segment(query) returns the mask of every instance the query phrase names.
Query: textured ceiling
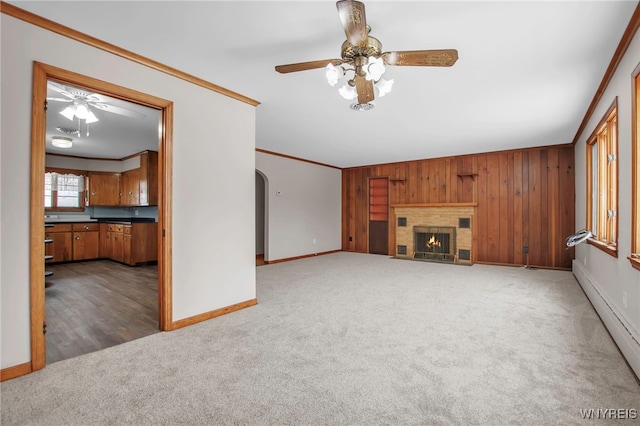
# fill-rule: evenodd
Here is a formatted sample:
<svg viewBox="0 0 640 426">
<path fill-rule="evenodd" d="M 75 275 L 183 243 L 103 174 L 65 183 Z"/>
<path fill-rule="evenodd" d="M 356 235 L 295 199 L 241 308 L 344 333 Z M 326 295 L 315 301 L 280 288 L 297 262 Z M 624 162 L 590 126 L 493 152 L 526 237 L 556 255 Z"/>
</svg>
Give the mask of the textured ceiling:
<svg viewBox="0 0 640 426">
<path fill-rule="evenodd" d="M 256 147 L 341 167 L 546 145 L 571 143 L 638 2 L 634 1 L 501 1 L 497 2 L 365 1 L 367 22 L 372 27 L 371 34 L 382 42 L 384 51 L 457 48 L 460 58 L 452 68 L 420 67 L 388 67 L 384 78 L 395 78 L 392 93 L 375 101 L 375 109 L 357 113 L 327 83 L 322 69 L 280 75 L 274 69 L 275 65 L 339 57 L 344 35 L 334 1 L 290 1 L 104 2 L 10 1 L 12 4 L 259 101 L 257 109 Z"/>
</svg>

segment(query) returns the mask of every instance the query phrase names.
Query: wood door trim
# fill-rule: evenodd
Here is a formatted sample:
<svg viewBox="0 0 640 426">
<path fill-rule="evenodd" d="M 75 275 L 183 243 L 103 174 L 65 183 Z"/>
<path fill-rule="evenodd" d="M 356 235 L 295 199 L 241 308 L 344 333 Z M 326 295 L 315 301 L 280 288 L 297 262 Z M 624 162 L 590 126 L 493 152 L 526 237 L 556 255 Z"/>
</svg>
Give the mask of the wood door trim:
<svg viewBox="0 0 640 426">
<path fill-rule="evenodd" d="M 159 232 L 158 261 L 159 328 L 163 331 L 171 329 L 172 307 L 172 239 L 172 213 L 170 208 L 172 191 L 172 166 L 173 103 L 167 100 L 35 61 L 33 67 L 32 120 L 30 187 L 30 250 L 31 370 L 35 371 L 43 368 L 46 363 L 46 342 L 43 330 L 45 318 L 44 241 L 44 200 L 42 196 L 44 188 L 46 122 L 45 108 L 47 91 L 47 80 L 54 80 L 66 84 L 82 87 L 127 101 L 145 105 L 161 111 L 162 130 L 159 145 L 159 175 L 160 183 L 158 228 Z"/>
</svg>

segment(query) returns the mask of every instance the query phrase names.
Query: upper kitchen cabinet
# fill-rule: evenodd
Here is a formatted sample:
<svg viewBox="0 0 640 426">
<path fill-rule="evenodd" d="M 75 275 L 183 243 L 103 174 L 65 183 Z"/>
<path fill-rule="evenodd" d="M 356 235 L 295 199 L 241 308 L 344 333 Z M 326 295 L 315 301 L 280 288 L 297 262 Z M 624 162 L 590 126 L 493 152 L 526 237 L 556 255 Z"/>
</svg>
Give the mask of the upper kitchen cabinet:
<svg viewBox="0 0 640 426">
<path fill-rule="evenodd" d="M 116 206 L 120 205 L 120 173 L 106 172 L 89 172 L 89 188 L 88 193 L 90 206 Z"/>
<path fill-rule="evenodd" d="M 139 154 L 139 167 L 118 173 L 112 172 L 90 171 L 88 175 L 89 181 L 88 188 L 89 206 L 125 206 L 129 207 L 142 206 L 157 206 L 158 202 L 158 153 L 154 151 L 145 151 Z"/>
<path fill-rule="evenodd" d="M 140 165 L 139 174 L 140 178 L 139 191 L 139 202 L 141 206 L 154 206 L 158 205 L 158 194 L 159 190 L 158 179 L 158 152 L 154 151 L 147 151 L 140 154 Z"/>
<path fill-rule="evenodd" d="M 158 153 L 154 151 L 145 151 L 140 154 L 140 164 L 139 168 L 126 171 L 121 174 L 121 205 L 126 206 L 154 206 L 158 204 Z"/>
<path fill-rule="evenodd" d="M 126 171 L 121 174 L 121 198 L 120 196 L 121 205 L 126 206 L 136 206 L 140 205 L 140 168 Z"/>
</svg>

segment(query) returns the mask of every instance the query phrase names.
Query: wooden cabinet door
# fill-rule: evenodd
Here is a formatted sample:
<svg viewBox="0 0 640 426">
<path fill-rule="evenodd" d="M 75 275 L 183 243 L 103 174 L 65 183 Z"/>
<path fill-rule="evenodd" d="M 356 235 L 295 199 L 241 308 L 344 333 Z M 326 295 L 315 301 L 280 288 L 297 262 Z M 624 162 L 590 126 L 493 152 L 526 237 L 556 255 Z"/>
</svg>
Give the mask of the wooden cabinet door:
<svg viewBox="0 0 640 426">
<path fill-rule="evenodd" d="M 129 206 L 138 206 L 140 203 L 140 173 L 139 169 L 134 169 L 122 173 L 121 178 L 122 185 L 122 189 L 121 204 Z"/>
<path fill-rule="evenodd" d="M 72 232 L 53 232 L 45 234 L 45 239 L 49 239 L 53 242 L 45 244 L 45 255 L 50 255 L 54 257 L 46 262 L 48 263 L 69 261 L 72 260 Z"/>
<path fill-rule="evenodd" d="M 141 154 L 140 159 L 140 173 L 139 177 L 140 185 L 140 194 L 139 203 L 143 206 L 152 206 L 158 204 L 158 153 L 154 151 L 149 151 Z"/>
<path fill-rule="evenodd" d="M 132 245 L 132 238 L 130 234 L 123 234 L 123 262 L 126 264 L 130 265 L 134 265 L 135 264 L 132 254 L 133 256 Z"/>
<path fill-rule="evenodd" d="M 73 232 L 73 260 L 78 260 L 97 259 L 99 256 L 99 231 L 85 231 L 81 232 Z"/>
<path fill-rule="evenodd" d="M 124 247 L 123 234 L 120 232 L 109 232 L 110 248 L 110 255 L 111 253 L 110 259 L 120 262 L 124 262 Z"/>
<path fill-rule="evenodd" d="M 110 258 L 110 249 L 109 238 L 108 227 L 106 223 L 101 223 L 99 226 L 99 237 L 100 241 L 99 246 L 99 258 Z"/>
<path fill-rule="evenodd" d="M 120 173 L 102 172 L 89 172 L 89 189 L 88 193 L 89 201 L 89 205 L 94 206 L 116 206 L 120 205 Z"/>
</svg>

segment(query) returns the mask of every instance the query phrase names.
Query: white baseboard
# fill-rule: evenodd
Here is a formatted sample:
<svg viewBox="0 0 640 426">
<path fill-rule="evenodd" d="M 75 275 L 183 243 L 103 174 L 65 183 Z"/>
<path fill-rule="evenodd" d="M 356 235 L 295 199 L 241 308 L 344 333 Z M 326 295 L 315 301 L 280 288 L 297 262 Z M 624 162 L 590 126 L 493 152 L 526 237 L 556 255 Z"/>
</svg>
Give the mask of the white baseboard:
<svg viewBox="0 0 640 426">
<path fill-rule="evenodd" d="M 628 323 L 620 313 L 619 313 L 601 290 L 601 286 L 589 273 L 582 264 L 574 259 L 572 269 L 574 275 L 578 281 L 622 353 L 625 358 L 635 373 L 637 377 L 640 377 L 640 335 Z"/>
</svg>

